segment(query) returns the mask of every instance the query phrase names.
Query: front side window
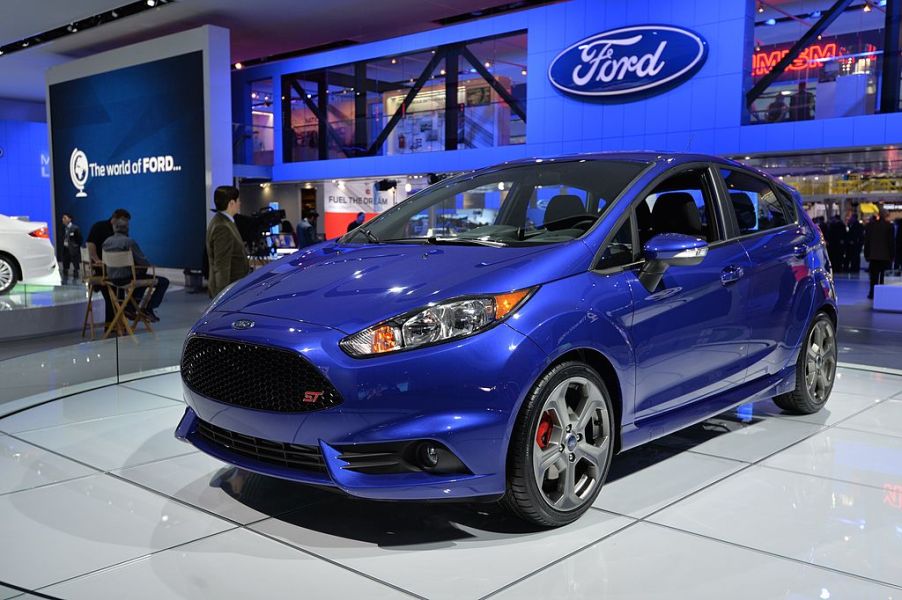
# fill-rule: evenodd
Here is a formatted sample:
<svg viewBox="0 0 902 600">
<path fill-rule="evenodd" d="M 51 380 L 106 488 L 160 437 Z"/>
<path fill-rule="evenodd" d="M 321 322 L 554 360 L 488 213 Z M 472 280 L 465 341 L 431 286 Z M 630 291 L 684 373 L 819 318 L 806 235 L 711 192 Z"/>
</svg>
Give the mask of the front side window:
<svg viewBox="0 0 902 600">
<path fill-rule="evenodd" d="M 787 210 L 785 199 L 778 197 L 769 183 L 762 179 L 731 169 L 722 169 L 721 171 L 729 196 L 729 203 L 736 217 L 741 236 L 779 227 L 789 224 L 792 219 Z"/>
<path fill-rule="evenodd" d="M 655 235 L 663 233 L 677 233 L 702 238 L 710 242 L 718 240 L 719 235 L 714 216 L 714 206 L 706 169 L 690 169 L 673 175 L 656 186 L 636 207 L 636 217 L 642 246 Z"/>
<path fill-rule="evenodd" d="M 390 209 L 366 225 L 342 238 L 344 243 L 465 243 L 489 245 L 524 245 L 566 242 L 584 235 L 647 165 L 641 162 L 604 160 L 596 161 L 583 160 L 563 162 L 539 162 L 459 176 L 432 186 Z"/>
</svg>

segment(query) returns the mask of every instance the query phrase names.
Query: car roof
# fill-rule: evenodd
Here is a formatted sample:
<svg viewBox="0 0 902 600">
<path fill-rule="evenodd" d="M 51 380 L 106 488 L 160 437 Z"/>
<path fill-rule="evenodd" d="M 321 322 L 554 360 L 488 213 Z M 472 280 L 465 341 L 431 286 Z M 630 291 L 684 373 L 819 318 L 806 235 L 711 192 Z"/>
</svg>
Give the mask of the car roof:
<svg viewBox="0 0 902 600">
<path fill-rule="evenodd" d="M 713 155 L 694 153 L 684 153 L 649 151 L 606 151 L 602 152 L 581 153 L 553 156 L 537 156 L 504 162 L 504 165 L 519 165 L 533 163 L 539 161 L 547 161 L 551 162 L 558 161 L 586 160 L 601 161 L 625 161 L 649 163 L 663 163 L 678 164 L 696 162 L 707 162 L 748 169 L 748 167 L 732 160 Z"/>
</svg>

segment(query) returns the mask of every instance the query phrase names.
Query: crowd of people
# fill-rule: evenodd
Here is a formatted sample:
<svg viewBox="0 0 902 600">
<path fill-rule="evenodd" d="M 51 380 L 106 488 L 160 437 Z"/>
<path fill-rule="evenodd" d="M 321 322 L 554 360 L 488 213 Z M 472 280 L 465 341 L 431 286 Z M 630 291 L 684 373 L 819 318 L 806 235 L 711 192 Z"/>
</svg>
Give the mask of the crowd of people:
<svg viewBox="0 0 902 600">
<path fill-rule="evenodd" d="M 902 271 L 902 219 L 890 220 L 885 210 L 881 209 L 879 214 L 870 217 L 864 225 L 855 212 L 844 222 L 839 215 L 834 215 L 830 218 L 816 217 L 815 221 L 823 233 L 827 247 L 828 256 L 834 273 L 860 273 L 862 269 L 862 254 L 867 262 L 870 279 L 868 298 L 873 299 L 874 285 L 883 285 L 886 271 Z"/>
</svg>

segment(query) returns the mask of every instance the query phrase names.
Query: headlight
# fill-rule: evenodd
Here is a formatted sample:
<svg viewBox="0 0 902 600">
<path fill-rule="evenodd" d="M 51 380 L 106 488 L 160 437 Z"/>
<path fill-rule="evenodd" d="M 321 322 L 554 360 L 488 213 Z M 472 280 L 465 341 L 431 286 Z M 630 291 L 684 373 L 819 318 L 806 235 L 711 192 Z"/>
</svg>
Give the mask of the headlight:
<svg viewBox="0 0 902 600">
<path fill-rule="evenodd" d="M 508 293 L 451 300 L 433 305 L 383 322 L 343 339 L 340 343 L 341 348 L 351 356 L 362 357 L 415 348 L 469 336 L 501 321 L 527 301 L 535 287 Z"/>
<path fill-rule="evenodd" d="M 201 317 L 205 316 L 214 310 L 224 297 L 239 281 L 236 281 L 231 283 L 221 290 L 213 299 Z"/>
</svg>

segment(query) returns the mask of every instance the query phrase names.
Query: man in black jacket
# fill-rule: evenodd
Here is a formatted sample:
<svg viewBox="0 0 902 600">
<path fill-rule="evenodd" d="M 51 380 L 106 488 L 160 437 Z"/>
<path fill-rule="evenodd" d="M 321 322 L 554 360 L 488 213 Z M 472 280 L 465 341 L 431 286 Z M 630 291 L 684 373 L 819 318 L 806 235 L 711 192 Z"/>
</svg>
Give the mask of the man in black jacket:
<svg viewBox="0 0 902 600">
<path fill-rule="evenodd" d="M 827 252 L 834 272 L 840 272 L 844 271 L 845 248 L 847 232 L 846 228 L 839 215 L 833 215 L 827 226 L 826 230 Z"/>
<path fill-rule="evenodd" d="M 858 218 L 857 214 L 853 213 L 848 222 L 848 231 L 846 241 L 846 250 L 845 254 L 846 270 L 851 273 L 860 274 L 861 266 L 861 253 L 863 245 L 864 235 L 864 228 Z"/>
<path fill-rule="evenodd" d="M 60 253 L 63 265 L 62 270 L 62 283 L 66 284 L 70 265 L 72 265 L 72 283 L 78 283 L 79 279 L 79 272 L 81 260 L 81 247 L 83 240 L 80 228 L 74 222 L 71 214 L 67 213 L 63 213 L 61 219 L 63 226 L 60 236 Z"/>
<path fill-rule="evenodd" d="M 884 271 L 891 267 L 894 247 L 893 228 L 887 217 L 887 213 L 881 208 L 878 218 L 871 220 L 865 228 L 864 247 L 865 257 L 869 262 L 870 285 L 868 298 L 873 299 L 875 285 L 882 285 L 884 281 Z"/>
<path fill-rule="evenodd" d="M 894 269 L 897 271 L 902 271 L 902 218 L 896 218 L 893 223 L 895 235 L 895 264 Z"/>
</svg>

